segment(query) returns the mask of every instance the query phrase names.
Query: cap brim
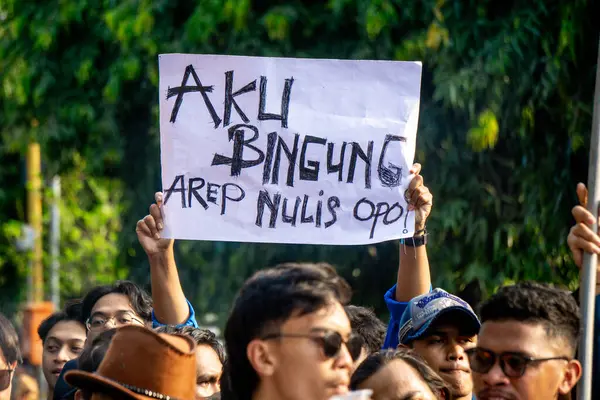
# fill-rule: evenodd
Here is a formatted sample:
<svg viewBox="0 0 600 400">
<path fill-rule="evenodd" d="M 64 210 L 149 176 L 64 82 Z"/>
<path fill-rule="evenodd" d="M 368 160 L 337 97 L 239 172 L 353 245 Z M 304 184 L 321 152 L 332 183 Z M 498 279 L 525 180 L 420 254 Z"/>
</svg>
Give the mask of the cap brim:
<svg viewBox="0 0 600 400">
<path fill-rule="evenodd" d="M 408 335 L 404 341 L 404 343 L 410 342 L 410 341 L 422 338 L 429 334 L 430 328 L 435 327 L 436 323 L 442 318 L 452 314 L 459 315 L 461 318 L 456 322 L 459 322 L 461 333 L 472 335 L 478 334 L 481 325 L 476 315 L 464 307 L 454 306 L 442 310 L 433 318 L 421 327 L 418 332 L 413 335 Z"/>
<path fill-rule="evenodd" d="M 85 390 L 86 392 L 111 394 L 118 395 L 114 397 L 122 397 L 141 400 L 146 400 L 150 398 L 146 396 L 136 393 L 126 388 L 120 384 L 112 380 L 99 375 L 82 371 L 74 370 L 75 371 L 70 371 L 65 374 L 65 381 L 76 388 Z"/>
</svg>

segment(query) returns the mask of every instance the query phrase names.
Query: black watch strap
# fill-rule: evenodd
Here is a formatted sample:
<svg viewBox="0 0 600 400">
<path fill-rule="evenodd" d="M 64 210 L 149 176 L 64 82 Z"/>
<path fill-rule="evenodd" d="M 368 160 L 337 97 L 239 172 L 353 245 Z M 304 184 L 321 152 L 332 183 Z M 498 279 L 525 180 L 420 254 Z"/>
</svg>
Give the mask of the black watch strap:
<svg viewBox="0 0 600 400">
<path fill-rule="evenodd" d="M 401 240 L 401 244 L 402 244 L 408 247 L 418 247 L 423 246 L 427 244 L 427 234 L 424 234 L 424 235 L 413 237 L 402 239 Z"/>
</svg>

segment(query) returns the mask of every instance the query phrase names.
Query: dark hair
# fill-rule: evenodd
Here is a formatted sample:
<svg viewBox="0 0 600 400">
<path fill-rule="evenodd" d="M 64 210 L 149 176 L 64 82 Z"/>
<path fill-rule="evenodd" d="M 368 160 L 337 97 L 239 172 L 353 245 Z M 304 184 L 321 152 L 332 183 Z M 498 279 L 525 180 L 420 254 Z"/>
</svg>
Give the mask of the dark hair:
<svg viewBox="0 0 600 400">
<path fill-rule="evenodd" d="M 365 381 L 391 362 L 395 360 L 401 360 L 407 363 L 411 367 L 416 370 L 434 394 L 440 399 L 450 399 L 451 394 L 446 384 L 440 376 L 414 351 L 408 348 L 401 347 L 396 349 L 390 349 L 374 353 L 366 358 L 357 368 L 351 378 L 350 389 L 355 390 Z"/>
<path fill-rule="evenodd" d="M 22 362 L 18 336 L 16 331 L 11 322 L 0 312 L 0 348 L 7 364 L 9 365 Z"/>
<path fill-rule="evenodd" d="M 92 309 L 99 299 L 109 294 L 115 293 L 127 296 L 134 311 L 145 321 L 150 322 L 152 318 L 152 298 L 141 288 L 132 282 L 128 281 L 118 281 L 113 284 L 100 286 L 94 288 L 84 297 L 83 302 L 81 316 L 81 321 L 85 324 L 87 320 L 91 315 Z"/>
<path fill-rule="evenodd" d="M 579 339 L 581 326 L 579 309 L 573 296 L 567 291 L 534 282 L 521 282 L 514 285 L 503 287 L 481 306 L 481 319 L 482 323 L 489 321 L 504 321 L 511 320 L 533 324 L 541 324 L 549 337 L 563 339 L 568 346 L 571 356 L 575 354 Z"/>
<path fill-rule="evenodd" d="M 382 321 L 378 319 L 372 309 L 353 305 L 347 305 L 345 309 L 351 324 L 352 330 L 361 337 L 368 354 L 372 354 L 382 349 L 386 333 L 386 326 Z"/>
<path fill-rule="evenodd" d="M 263 335 L 268 331 L 274 331 L 292 315 L 307 315 L 335 302 L 344 304 L 349 301 L 351 294 L 350 288 L 344 279 L 340 277 L 330 265 L 324 263 L 310 264 L 288 263 L 257 272 L 244 283 L 236 298 L 225 328 L 225 338 L 227 357 L 221 382 L 221 391 L 223 399 L 247 400 L 251 398 L 259 382 L 258 376 L 247 358 L 247 346 L 254 339 Z"/>
<path fill-rule="evenodd" d="M 107 352 L 110 344 L 117 330 L 118 329 L 114 328 L 103 332 L 96 336 L 90 344 L 85 346 L 79 357 L 78 364 L 78 369 L 92 373 L 96 372 Z"/>
<path fill-rule="evenodd" d="M 184 326 L 164 325 L 155 329 L 156 333 L 163 333 L 175 335 L 183 335 L 191 337 L 197 345 L 209 345 L 216 353 L 221 363 L 225 364 L 225 351 L 223 345 L 218 340 L 216 336 L 212 331 L 205 329 L 201 329 L 190 326 Z"/>
<path fill-rule="evenodd" d="M 78 369 L 84 371 L 84 372 L 95 373 L 105 357 L 111 342 L 117 330 L 118 329 L 114 328 L 103 332 L 96 336 L 90 344 L 85 346 L 84 349 L 80 355 L 78 361 Z M 93 394 L 88 389 L 80 388 L 83 400 L 90 400 Z"/>
<path fill-rule="evenodd" d="M 80 323 L 85 326 L 81 321 L 81 313 L 82 305 L 81 301 L 74 301 L 66 304 L 64 310 L 53 313 L 40 324 L 37 331 L 38 335 L 44 344 L 48 335 L 48 334 L 53 327 L 60 322 L 67 321 L 74 321 Z"/>
</svg>

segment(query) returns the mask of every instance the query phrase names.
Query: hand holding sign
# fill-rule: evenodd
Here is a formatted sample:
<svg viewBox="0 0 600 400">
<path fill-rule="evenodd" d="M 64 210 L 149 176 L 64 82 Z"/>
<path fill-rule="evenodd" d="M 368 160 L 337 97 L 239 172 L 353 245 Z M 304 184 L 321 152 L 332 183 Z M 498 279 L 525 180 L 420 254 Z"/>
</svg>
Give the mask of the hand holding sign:
<svg viewBox="0 0 600 400">
<path fill-rule="evenodd" d="M 410 173 L 415 175 L 411 181 L 408 189 L 406 193 L 406 197 L 408 205 L 408 211 L 415 211 L 415 231 L 420 231 L 424 230 L 426 221 L 431 211 L 433 203 L 433 196 L 427 187 L 423 185 L 423 178 L 420 174 L 421 168 L 421 164 L 415 163 L 410 170 Z"/>
<path fill-rule="evenodd" d="M 163 220 L 160 208 L 162 204 L 162 192 L 158 192 L 154 194 L 156 203 L 151 205 L 149 210 L 150 214 L 137 222 L 136 228 L 136 232 L 139 241 L 147 255 L 150 257 L 166 251 L 173 246 L 174 239 L 166 239 L 161 237 L 161 232 L 164 228 Z"/>
</svg>

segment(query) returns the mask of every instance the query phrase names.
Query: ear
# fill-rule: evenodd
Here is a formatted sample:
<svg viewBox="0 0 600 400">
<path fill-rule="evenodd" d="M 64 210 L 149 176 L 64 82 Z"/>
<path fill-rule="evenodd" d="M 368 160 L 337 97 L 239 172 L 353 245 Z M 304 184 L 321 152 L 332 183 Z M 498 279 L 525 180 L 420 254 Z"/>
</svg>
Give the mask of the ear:
<svg viewBox="0 0 600 400">
<path fill-rule="evenodd" d="M 448 388 L 444 388 L 440 390 L 440 399 L 446 400 L 450 400 L 451 399 L 450 392 Z"/>
<path fill-rule="evenodd" d="M 410 349 L 413 347 L 406 344 L 403 344 L 399 343 L 397 347 L 397 349 Z"/>
<path fill-rule="evenodd" d="M 277 362 L 276 357 L 270 345 L 265 341 L 258 339 L 254 339 L 247 345 L 247 357 L 253 368 L 259 376 L 270 376 L 274 373 Z"/>
<path fill-rule="evenodd" d="M 581 378 L 582 368 L 581 363 L 577 360 L 571 360 L 567 365 L 564 371 L 564 375 L 562 380 L 559 386 L 559 393 L 564 395 L 570 393 L 570 392 L 579 380 Z"/>
<path fill-rule="evenodd" d="M 12 370 L 14 370 L 13 371 L 10 376 L 10 380 L 11 384 L 14 382 L 16 374 L 16 370 L 18 363 L 19 362 L 15 361 L 14 362 L 8 365 L 8 368 Z"/>
<path fill-rule="evenodd" d="M 76 400 L 83 400 L 83 395 L 81 390 L 77 390 L 75 393 L 74 398 Z"/>
</svg>

